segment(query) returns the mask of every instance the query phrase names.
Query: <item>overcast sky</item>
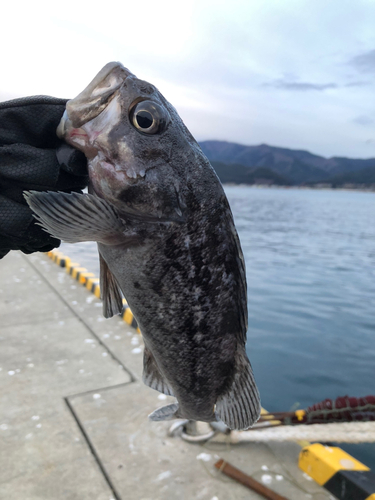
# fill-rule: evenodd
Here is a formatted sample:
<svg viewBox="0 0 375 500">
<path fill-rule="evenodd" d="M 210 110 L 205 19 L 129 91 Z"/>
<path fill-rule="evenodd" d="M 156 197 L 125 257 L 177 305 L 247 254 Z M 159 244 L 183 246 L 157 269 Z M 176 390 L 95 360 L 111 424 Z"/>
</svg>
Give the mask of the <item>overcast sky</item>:
<svg viewBox="0 0 375 500">
<path fill-rule="evenodd" d="M 35 0 L 31 1 L 6 2 L 2 8 L 0 100 L 29 95 L 42 94 L 71 98 L 78 94 L 107 62 L 115 60 L 121 62 L 140 78 L 153 83 L 176 108 L 197 140 L 218 139 L 253 145 L 261 143 L 310 151 L 324 156 L 375 157 L 375 0 L 244 0 L 126 1 L 80 1 L 46 2 Z"/>
</svg>

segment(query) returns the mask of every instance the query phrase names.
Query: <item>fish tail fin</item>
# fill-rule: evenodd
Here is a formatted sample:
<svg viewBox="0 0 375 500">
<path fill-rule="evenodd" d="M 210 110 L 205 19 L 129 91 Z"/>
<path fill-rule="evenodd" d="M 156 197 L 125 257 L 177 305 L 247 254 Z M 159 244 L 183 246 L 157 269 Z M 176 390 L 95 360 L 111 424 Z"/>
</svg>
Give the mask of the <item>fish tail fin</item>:
<svg viewBox="0 0 375 500">
<path fill-rule="evenodd" d="M 157 409 L 148 416 L 150 420 L 154 421 L 158 421 L 171 420 L 176 418 L 180 418 L 180 415 L 178 413 L 179 407 L 178 403 L 174 403 L 161 407 Z"/>
<path fill-rule="evenodd" d="M 236 353 L 236 368 L 234 378 L 231 386 L 225 394 L 219 397 L 216 403 L 215 414 L 231 429 L 243 430 L 252 426 L 259 418 L 261 409 L 260 398 L 250 363 L 245 353 L 242 349 Z"/>
</svg>

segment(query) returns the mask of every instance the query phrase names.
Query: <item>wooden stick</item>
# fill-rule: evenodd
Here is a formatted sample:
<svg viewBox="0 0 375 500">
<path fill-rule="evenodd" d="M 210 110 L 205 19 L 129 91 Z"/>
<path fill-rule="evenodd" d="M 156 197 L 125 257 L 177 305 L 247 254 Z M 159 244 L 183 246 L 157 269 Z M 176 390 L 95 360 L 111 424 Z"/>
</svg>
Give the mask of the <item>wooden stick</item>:
<svg viewBox="0 0 375 500">
<path fill-rule="evenodd" d="M 281 496 L 257 481 L 240 470 L 234 467 L 220 458 L 214 465 L 218 469 L 226 475 L 235 480 L 239 482 L 250 489 L 254 490 L 265 498 L 269 500 L 289 500 L 285 497 Z"/>
</svg>

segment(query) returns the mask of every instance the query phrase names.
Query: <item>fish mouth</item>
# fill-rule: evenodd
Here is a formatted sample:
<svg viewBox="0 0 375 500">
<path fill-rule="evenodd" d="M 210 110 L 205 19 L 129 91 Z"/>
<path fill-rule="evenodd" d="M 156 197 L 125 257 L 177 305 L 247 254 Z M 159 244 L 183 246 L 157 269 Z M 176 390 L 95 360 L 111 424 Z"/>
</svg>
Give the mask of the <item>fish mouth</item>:
<svg viewBox="0 0 375 500">
<path fill-rule="evenodd" d="M 83 91 L 76 97 L 68 101 L 66 105 L 66 110 L 61 120 L 57 129 L 57 134 L 59 138 L 64 139 L 68 130 L 73 128 L 80 129 L 84 124 L 98 116 L 108 105 L 114 97 L 116 91 L 121 87 L 128 76 L 135 75 L 126 68 L 120 62 L 111 62 L 106 64 Z"/>
</svg>

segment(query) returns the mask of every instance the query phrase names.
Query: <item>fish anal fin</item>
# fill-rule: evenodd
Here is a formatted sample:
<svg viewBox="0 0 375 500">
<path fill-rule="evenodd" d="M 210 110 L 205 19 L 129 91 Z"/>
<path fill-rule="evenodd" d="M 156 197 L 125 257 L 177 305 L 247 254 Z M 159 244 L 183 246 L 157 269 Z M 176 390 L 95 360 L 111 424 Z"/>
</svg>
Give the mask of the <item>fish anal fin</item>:
<svg viewBox="0 0 375 500">
<path fill-rule="evenodd" d="M 219 397 L 216 403 L 215 413 L 230 429 L 243 430 L 252 426 L 259 418 L 261 409 L 260 398 L 250 363 L 242 347 L 236 354 L 236 367 L 233 381 L 231 386 L 227 392 Z"/>
<path fill-rule="evenodd" d="M 104 317 L 109 318 L 117 314 L 121 314 L 123 307 L 122 295 L 119 287 L 116 280 L 108 267 L 108 265 L 100 253 L 100 284 L 101 296 L 103 303 L 103 313 Z"/>
<path fill-rule="evenodd" d="M 88 241 L 96 241 L 108 245 L 116 245 L 123 244 L 127 246 L 135 245 L 139 239 L 136 233 L 128 227 L 120 217 L 114 206 L 105 200 L 90 194 L 55 192 L 24 191 L 24 196 L 35 217 L 42 228 L 53 236 L 69 243 Z"/>
<path fill-rule="evenodd" d="M 166 395 L 174 396 L 173 392 L 170 386 L 161 373 L 158 367 L 154 357 L 152 353 L 146 345 L 144 349 L 143 372 L 143 381 L 145 385 Z"/>
<path fill-rule="evenodd" d="M 178 414 L 179 407 L 178 403 L 173 403 L 168 405 L 161 407 L 157 409 L 148 416 L 149 419 L 153 421 L 159 421 L 170 420 L 181 417 Z"/>
</svg>

